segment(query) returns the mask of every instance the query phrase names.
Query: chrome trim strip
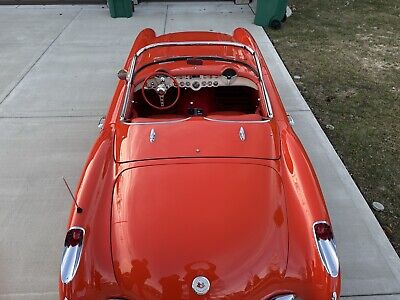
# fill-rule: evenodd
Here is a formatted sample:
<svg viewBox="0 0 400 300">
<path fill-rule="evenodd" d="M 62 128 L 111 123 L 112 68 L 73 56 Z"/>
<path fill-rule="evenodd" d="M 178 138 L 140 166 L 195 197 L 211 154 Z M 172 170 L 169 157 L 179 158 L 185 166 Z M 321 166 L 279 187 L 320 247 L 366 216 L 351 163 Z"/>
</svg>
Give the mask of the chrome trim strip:
<svg viewBox="0 0 400 300">
<path fill-rule="evenodd" d="M 183 122 L 192 119 L 192 117 L 187 117 L 185 118 L 176 120 L 164 121 L 143 122 L 122 122 L 123 124 L 130 125 L 149 125 L 166 124 L 170 124 Z M 271 119 L 267 119 L 258 121 L 248 120 L 221 120 L 212 118 L 204 117 L 203 118 L 204 120 L 216 122 L 231 123 L 267 123 L 271 121 Z"/>
<path fill-rule="evenodd" d="M 324 221 L 318 221 L 313 223 L 312 230 L 314 238 L 320 258 L 327 272 L 330 276 L 334 278 L 338 277 L 340 265 L 336 250 L 336 245 L 334 240 L 330 241 L 330 240 L 326 241 L 324 240 L 318 241 L 315 231 L 314 227 L 318 224 L 327 224 L 331 226 L 328 222 Z M 331 258 L 333 260 L 327 260 L 327 258 Z"/>
<path fill-rule="evenodd" d="M 185 118 L 176 120 L 164 121 L 145 122 L 122 122 L 123 124 L 130 125 L 150 125 L 165 124 L 169 124 L 183 122 L 188 120 L 192 118 L 191 117 L 187 117 Z"/>
<path fill-rule="evenodd" d="M 261 65 L 258 57 L 254 52 L 253 56 L 256 62 L 257 68 L 259 73 L 261 84 L 261 85 L 266 103 L 268 114 L 269 118 L 273 118 L 273 114 L 272 107 L 268 93 L 266 89 L 266 88 L 263 75 Z"/>
<path fill-rule="evenodd" d="M 133 76 L 133 72 L 135 68 L 137 58 L 144 52 L 150 49 L 158 47 L 177 46 L 229 46 L 233 47 L 242 48 L 248 51 L 253 57 L 255 61 L 263 94 L 266 102 L 267 113 L 269 118 L 273 118 L 273 113 L 270 99 L 266 88 L 261 66 L 260 61 L 254 49 L 244 44 L 233 42 L 207 41 L 190 41 L 186 42 L 166 42 L 150 44 L 138 50 L 132 59 L 129 70 L 127 78 L 127 87 L 125 92 L 124 101 L 120 116 L 120 121 L 126 124 L 136 124 L 132 123 L 124 122 L 124 117 L 126 113 L 127 105 L 132 83 Z"/>
<path fill-rule="evenodd" d="M 241 48 L 245 49 L 251 53 L 253 55 L 255 52 L 252 48 L 244 44 L 240 43 L 224 41 L 187 41 L 185 42 L 167 42 L 155 43 L 147 45 L 143 47 L 136 52 L 136 57 L 140 56 L 143 52 L 153 48 L 159 47 L 178 46 L 216 46 L 214 45 L 221 46 L 229 46 Z"/>
<path fill-rule="evenodd" d="M 267 123 L 271 121 L 271 119 L 261 120 L 260 121 L 256 120 L 257 121 L 253 120 L 223 120 L 206 117 L 204 117 L 204 121 L 205 120 L 216 122 L 233 123 Z"/>
<path fill-rule="evenodd" d="M 80 261 L 83 247 L 84 244 L 85 230 L 84 228 L 77 226 L 72 226 L 67 230 L 67 234 L 71 229 L 77 229 L 82 230 L 83 234 L 82 240 L 82 244 L 71 247 L 64 247 L 62 258 L 60 274 L 61 280 L 64 284 L 71 282 L 75 275 L 79 266 Z"/>
</svg>

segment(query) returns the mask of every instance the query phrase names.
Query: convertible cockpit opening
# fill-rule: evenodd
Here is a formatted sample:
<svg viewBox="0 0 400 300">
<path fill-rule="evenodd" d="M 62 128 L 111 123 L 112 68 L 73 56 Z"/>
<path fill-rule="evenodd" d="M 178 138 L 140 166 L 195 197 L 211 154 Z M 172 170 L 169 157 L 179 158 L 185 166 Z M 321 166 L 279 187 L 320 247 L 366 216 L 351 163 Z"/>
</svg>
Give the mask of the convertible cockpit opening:
<svg viewBox="0 0 400 300">
<path fill-rule="evenodd" d="M 138 51 L 131 63 L 131 68 L 127 76 L 124 104 L 121 115 L 121 120 L 126 123 L 158 122 L 183 120 L 193 117 L 202 117 L 206 120 L 239 121 L 262 121 L 272 117 L 272 112 L 264 83 L 259 61 L 255 51 L 242 44 L 227 42 L 216 42 L 170 43 L 152 44 Z M 176 50 L 177 56 L 168 56 L 163 50 L 167 45 Z M 211 55 L 201 55 L 203 51 L 213 53 L 225 48 L 225 56 Z M 185 52 L 191 52 L 196 45 L 199 56 L 188 56 Z M 149 49 L 158 53 L 153 55 L 147 54 Z"/>
<path fill-rule="evenodd" d="M 201 116 L 213 119 L 230 120 L 262 120 L 262 115 L 260 111 L 259 94 L 256 84 L 249 79 L 236 76 L 227 78 L 224 76 L 200 75 L 192 76 L 177 76 L 173 77 L 164 72 L 146 79 L 134 87 L 134 91 L 128 105 L 125 117 L 130 122 L 146 121 L 180 119 L 195 116 Z"/>
</svg>

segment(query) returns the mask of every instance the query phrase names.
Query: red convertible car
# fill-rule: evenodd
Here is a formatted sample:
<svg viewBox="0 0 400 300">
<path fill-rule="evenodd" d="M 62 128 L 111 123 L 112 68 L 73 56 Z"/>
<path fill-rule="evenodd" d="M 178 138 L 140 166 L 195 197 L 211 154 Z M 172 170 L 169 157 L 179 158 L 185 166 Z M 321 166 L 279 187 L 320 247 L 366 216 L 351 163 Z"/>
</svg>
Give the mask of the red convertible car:
<svg viewBox="0 0 400 300">
<path fill-rule="evenodd" d="M 144 29 L 136 39 L 123 69 L 118 74 L 120 80 L 98 138 L 90 153 L 75 195 L 75 203 L 71 211 L 64 246 L 59 283 L 60 300 L 93 299 L 124 299 L 129 300 L 152 299 L 167 299 L 334 300 L 339 298 L 341 284 L 338 258 L 330 220 L 314 170 L 299 140 L 294 133 L 267 66 L 253 37 L 245 29 L 237 28 L 232 35 L 208 32 L 181 32 L 156 36 L 152 29 Z"/>
</svg>

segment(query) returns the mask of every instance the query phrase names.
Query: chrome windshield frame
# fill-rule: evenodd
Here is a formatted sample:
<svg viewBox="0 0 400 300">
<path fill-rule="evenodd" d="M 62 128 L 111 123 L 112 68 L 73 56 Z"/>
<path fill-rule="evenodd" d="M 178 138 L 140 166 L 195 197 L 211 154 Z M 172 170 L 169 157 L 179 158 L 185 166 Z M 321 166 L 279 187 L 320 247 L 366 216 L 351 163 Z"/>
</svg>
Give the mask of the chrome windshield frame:
<svg viewBox="0 0 400 300">
<path fill-rule="evenodd" d="M 133 77 L 137 59 L 141 54 L 148 50 L 159 47 L 180 46 L 227 46 L 245 49 L 247 51 L 252 55 L 254 60 L 256 64 L 257 70 L 259 74 L 259 79 L 262 90 L 264 97 L 267 110 L 267 114 L 270 119 L 273 119 L 273 114 L 271 102 L 266 88 L 262 70 L 260 61 L 255 50 L 245 44 L 233 42 L 211 41 L 188 41 L 186 42 L 168 42 L 156 43 L 150 44 L 138 50 L 133 57 L 130 66 L 128 73 L 126 87 L 123 104 L 120 116 L 121 121 L 127 124 L 136 124 L 134 123 L 129 123 L 125 122 L 125 116 L 132 84 Z"/>
</svg>

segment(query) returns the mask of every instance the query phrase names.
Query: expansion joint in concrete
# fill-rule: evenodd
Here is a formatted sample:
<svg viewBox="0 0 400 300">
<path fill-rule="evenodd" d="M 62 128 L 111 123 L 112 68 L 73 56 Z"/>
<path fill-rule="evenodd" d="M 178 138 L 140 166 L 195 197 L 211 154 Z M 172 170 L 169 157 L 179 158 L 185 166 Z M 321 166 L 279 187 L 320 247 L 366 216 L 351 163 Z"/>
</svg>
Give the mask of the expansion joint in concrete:
<svg viewBox="0 0 400 300">
<path fill-rule="evenodd" d="M 163 34 L 167 33 L 166 32 L 167 23 L 168 17 L 168 11 L 169 7 L 167 3 L 166 8 L 166 10 L 164 24 Z"/>
<path fill-rule="evenodd" d="M 400 299 L 400 293 L 374 293 L 372 294 L 366 294 L 348 295 L 341 295 L 340 298 L 347 298 L 366 297 L 378 297 L 383 296 L 381 297 L 390 296 L 396 296 L 398 295 Z"/>
<path fill-rule="evenodd" d="M 251 5 L 249 4 L 251 3 L 247 4 L 252 12 L 253 12 L 254 16 L 256 14 Z"/>
<path fill-rule="evenodd" d="M 103 116 L 100 114 L 96 115 L 60 115 L 36 116 L 0 116 L 0 120 L 3 119 L 42 119 L 61 118 L 100 118 Z"/>
<path fill-rule="evenodd" d="M 82 7 L 73 19 L 67 24 L 64 26 L 60 32 L 51 42 L 46 48 L 32 64 L 28 69 L 21 77 L 4 97 L 4 98 L 0 100 L 0 104 L 2 104 L 17 87 L 24 79 L 47 52 L 62 34 L 74 21 L 81 13 L 83 11 Z"/>
</svg>

